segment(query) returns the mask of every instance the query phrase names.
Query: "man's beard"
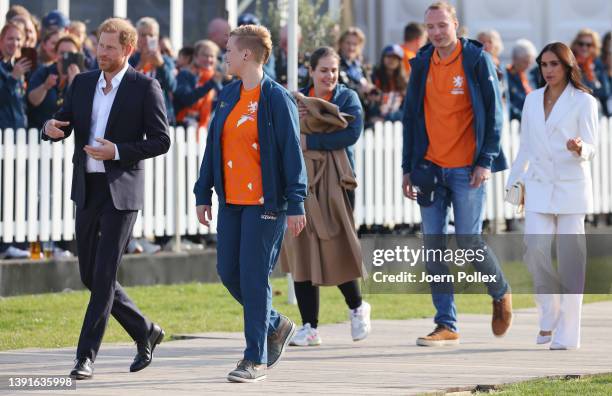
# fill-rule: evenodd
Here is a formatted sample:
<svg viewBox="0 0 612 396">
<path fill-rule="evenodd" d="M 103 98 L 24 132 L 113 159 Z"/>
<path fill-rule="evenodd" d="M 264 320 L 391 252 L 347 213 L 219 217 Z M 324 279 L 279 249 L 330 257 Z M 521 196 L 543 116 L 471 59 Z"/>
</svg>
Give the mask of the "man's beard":
<svg viewBox="0 0 612 396">
<path fill-rule="evenodd" d="M 100 64 L 100 68 L 103 72 L 110 73 L 120 70 L 122 63 L 118 60 L 116 61 L 107 61 L 105 67 L 102 67 L 102 64 Z"/>
</svg>

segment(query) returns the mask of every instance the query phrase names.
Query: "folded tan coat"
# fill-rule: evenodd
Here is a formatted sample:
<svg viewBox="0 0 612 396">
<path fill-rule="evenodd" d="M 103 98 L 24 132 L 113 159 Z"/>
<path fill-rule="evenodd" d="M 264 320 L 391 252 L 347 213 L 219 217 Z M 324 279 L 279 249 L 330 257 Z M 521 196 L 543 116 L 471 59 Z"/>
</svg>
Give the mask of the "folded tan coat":
<svg viewBox="0 0 612 396">
<path fill-rule="evenodd" d="M 350 122 L 354 120 L 354 116 L 350 114 L 340 112 L 338 106 L 325 100 L 313 97 L 308 97 L 297 91 L 294 95 L 298 103 L 302 103 L 308 109 L 308 116 L 300 118 L 300 133 L 320 133 L 337 131 L 346 128 Z"/>
<path fill-rule="evenodd" d="M 361 246 L 355 230 L 353 213 L 345 190 L 354 190 L 357 185 L 345 149 L 330 151 L 306 150 L 304 156 L 308 178 L 308 193 L 305 203 L 307 225 L 297 238 L 286 232 L 280 256 L 281 269 L 285 272 L 290 272 L 294 280 L 300 282 L 309 280 L 316 285 L 338 285 L 362 277 L 365 272 L 363 268 Z M 347 127 L 349 121 L 338 110 L 337 106 L 320 99 L 295 96 L 309 108 L 309 115 L 300 119 L 302 133 L 327 133 Z M 335 111 L 310 112 L 311 108 L 318 109 L 331 107 L 335 107 Z M 334 113 L 335 121 L 329 115 Z M 312 129 L 315 125 L 320 129 Z"/>
</svg>

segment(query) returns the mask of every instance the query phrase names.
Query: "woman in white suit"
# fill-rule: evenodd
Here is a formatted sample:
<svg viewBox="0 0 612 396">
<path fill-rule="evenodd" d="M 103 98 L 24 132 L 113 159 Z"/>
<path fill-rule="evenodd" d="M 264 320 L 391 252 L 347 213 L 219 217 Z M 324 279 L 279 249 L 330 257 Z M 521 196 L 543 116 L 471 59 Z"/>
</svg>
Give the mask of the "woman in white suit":
<svg viewBox="0 0 612 396">
<path fill-rule="evenodd" d="M 546 86 L 534 91 L 527 96 L 522 113 L 520 148 L 512 167 L 506 188 L 523 181 L 525 188 L 525 261 L 533 277 L 536 303 L 538 308 L 540 331 L 535 341 L 539 344 L 550 343 L 550 349 L 577 349 L 580 345 L 580 323 L 586 261 L 586 250 L 584 221 L 585 215 L 593 211 L 592 181 L 589 161 L 594 157 L 598 130 L 597 101 L 581 82 L 580 70 L 570 48 L 559 42 L 546 45 L 536 60 Z M 558 268 L 553 268 L 551 247 L 555 234 L 557 238 Z"/>
</svg>

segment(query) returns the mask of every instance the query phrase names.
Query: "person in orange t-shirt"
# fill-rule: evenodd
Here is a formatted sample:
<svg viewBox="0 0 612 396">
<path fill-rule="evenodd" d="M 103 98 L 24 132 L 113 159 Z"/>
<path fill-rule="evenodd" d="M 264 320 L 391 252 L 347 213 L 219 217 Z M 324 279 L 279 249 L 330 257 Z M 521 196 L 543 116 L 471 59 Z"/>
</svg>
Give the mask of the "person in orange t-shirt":
<svg viewBox="0 0 612 396">
<path fill-rule="evenodd" d="M 212 187 L 216 190 L 219 201 L 217 232 L 217 270 L 221 281 L 235 299 L 243 306 L 246 346 L 243 357 L 226 378 L 233 382 L 257 382 L 266 379 L 267 369 L 275 367 L 279 362 L 296 329 L 295 323 L 272 308 L 272 293 L 269 277 L 277 261 L 286 228 L 296 237 L 305 228 L 304 201 L 306 194 L 306 173 L 299 140 L 299 117 L 297 107 L 289 92 L 264 74 L 263 67 L 271 53 L 272 43 L 269 31 L 264 26 L 242 25 L 230 33 L 225 60 L 228 73 L 238 78 L 220 91 L 214 117 L 211 121 L 199 177 L 194 188 L 197 216 L 201 224 L 208 226 L 212 218 Z"/>
<path fill-rule="evenodd" d="M 402 63 L 406 75 L 410 76 L 410 60 L 415 57 L 420 48 L 427 42 L 427 34 L 423 26 L 423 24 L 415 22 L 409 22 L 404 29 L 404 42 L 401 46 L 404 52 Z"/>
<path fill-rule="evenodd" d="M 177 87 L 174 93 L 174 106 L 177 113 L 177 123 L 187 126 L 207 127 L 211 116 L 213 102 L 217 93 L 221 88 L 220 82 L 222 77 L 216 72 L 216 66 L 219 49 L 215 43 L 209 40 L 201 40 L 196 43 L 194 47 L 194 55 L 192 63 L 189 67 L 181 70 L 177 76 Z"/>
<path fill-rule="evenodd" d="M 491 327 L 494 335 L 500 337 L 508 331 L 512 317 L 512 301 L 510 289 L 494 253 L 481 238 L 486 199 L 486 182 L 494 172 L 508 168 L 500 145 L 503 117 L 498 79 L 490 55 L 484 52 L 482 44 L 475 41 L 457 37 L 458 22 L 455 8 L 447 2 L 435 2 L 425 11 L 425 25 L 432 44 L 423 47 L 411 62 L 412 70 L 405 100 L 402 168 L 404 174 L 402 187 L 405 197 L 416 199 L 420 209 L 425 250 L 445 250 L 451 206 L 454 214 L 454 230 L 459 248 L 465 254 L 470 251 L 483 253 L 478 259 L 469 260 L 480 274 L 487 276 L 486 286 L 493 303 Z M 417 338 L 417 345 L 431 347 L 458 344 L 457 312 L 454 300 L 452 277 L 451 281 L 431 281 L 432 301 L 437 313 L 434 318 L 435 329 L 427 335 Z M 450 271 L 446 261 L 428 254 L 425 265 L 427 273 L 445 280 L 449 279 Z"/>
</svg>

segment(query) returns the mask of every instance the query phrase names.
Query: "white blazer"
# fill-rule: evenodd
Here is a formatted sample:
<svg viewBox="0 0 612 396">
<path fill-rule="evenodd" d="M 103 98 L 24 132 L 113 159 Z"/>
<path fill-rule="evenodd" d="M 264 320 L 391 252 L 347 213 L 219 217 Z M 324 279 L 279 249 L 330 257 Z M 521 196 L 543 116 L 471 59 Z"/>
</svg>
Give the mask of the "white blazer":
<svg viewBox="0 0 612 396">
<path fill-rule="evenodd" d="M 596 99 L 591 95 L 577 89 L 570 82 L 555 104 L 546 121 L 544 111 L 544 87 L 530 93 L 526 98 L 522 112 L 520 146 L 519 151 L 513 163 L 507 185 L 508 188 L 517 181 L 523 181 L 525 186 L 525 210 L 539 213 L 558 214 L 587 214 L 593 211 L 592 181 L 589 161 L 594 157 L 598 130 L 598 111 Z M 581 155 L 569 151 L 565 146 L 568 140 L 579 136 L 583 142 Z"/>
</svg>

